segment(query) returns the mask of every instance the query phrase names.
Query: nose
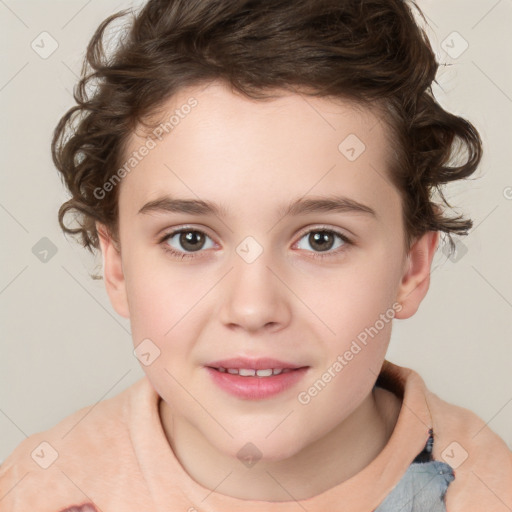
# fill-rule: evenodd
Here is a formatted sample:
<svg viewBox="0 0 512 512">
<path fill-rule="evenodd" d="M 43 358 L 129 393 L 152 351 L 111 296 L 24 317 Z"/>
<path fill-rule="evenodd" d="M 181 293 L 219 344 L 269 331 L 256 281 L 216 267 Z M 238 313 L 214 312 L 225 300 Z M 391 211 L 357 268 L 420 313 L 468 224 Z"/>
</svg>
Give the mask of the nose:
<svg viewBox="0 0 512 512">
<path fill-rule="evenodd" d="M 249 264 L 241 259 L 234 261 L 234 267 L 224 280 L 219 292 L 220 307 L 219 316 L 221 323 L 232 330 L 242 330 L 254 333 L 259 331 L 272 332 L 280 330 L 290 324 L 291 312 L 289 300 L 291 293 L 279 277 L 271 262 L 264 253 L 255 261 Z"/>
</svg>

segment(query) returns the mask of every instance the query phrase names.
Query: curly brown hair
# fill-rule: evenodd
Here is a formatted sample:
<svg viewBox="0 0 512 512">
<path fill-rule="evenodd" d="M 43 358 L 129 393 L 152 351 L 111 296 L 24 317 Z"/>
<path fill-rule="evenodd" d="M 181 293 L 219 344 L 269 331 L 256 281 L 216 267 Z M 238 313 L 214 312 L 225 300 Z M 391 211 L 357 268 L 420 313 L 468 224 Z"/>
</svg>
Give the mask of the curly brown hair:
<svg viewBox="0 0 512 512">
<path fill-rule="evenodd" d="M 114 241 L 118 242 L 118 186 L 101 198 L 95 192 L 111 178 L 122 163 L 127 140 L 138 126 L 150 126 L 148 121 L 169 98 L 185 87 L 220 80 L 248 97 L 262 100 L 271 98 L 273 90 L 344 99 L 380 111 L 396 142 L 394 162 L 389 170 L 390 178 L 401 194 L 407 248 L 417 236 L 429 231 L 444 231 L 453 247 L 452 234 L 466 234 L 472 226 L 471 219 L 445 216 L 446 207 L 451 208 L 440 188 L 449 182 L 469 177 L 478 166 L 483 151 L 479 134 L 470 122 L 444 110 L 435 99 L 431 88 L 436 76 L 438 64 L 425 32 L 415 20 L 414 11 L 423 16 L 416 3 L 402 0 L 149 0 L 139 11 L 123 10 L 101 22 L 88 45 L 80 80 L 74 91 L 75 105 L 62 117 L 55 130 L 52 142 L 52 157 L 72 197 L 60 207 L 58 221 L 65 233 L 81 236 L 82 245 L 92 252 L 99 247 L 96 220 L 106 226 Z M 110 53 L 103 48 L 107 27 L 130 13 L 132 18 Z M 64 216 L 71 211 L 78 213 L 79 228 L 64 225 Z"/>
</svg>

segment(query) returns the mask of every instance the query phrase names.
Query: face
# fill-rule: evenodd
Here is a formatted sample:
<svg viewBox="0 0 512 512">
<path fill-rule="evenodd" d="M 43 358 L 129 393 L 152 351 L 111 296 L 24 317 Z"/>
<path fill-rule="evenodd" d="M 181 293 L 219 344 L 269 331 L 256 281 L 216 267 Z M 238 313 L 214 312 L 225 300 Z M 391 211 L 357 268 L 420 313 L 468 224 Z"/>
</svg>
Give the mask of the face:
<svg viewBox="0 0 512 512">
<path fill-rule="evenodd" d="M 132 136 L 126 155 L 146 153 L 121 181 L 119 193 L 119 231 L 121 250 L 119 255 L 106 238 L 102 238 L 107 290 L 118 313 L 130 318 L 134 345 L 150 354 L 142 367 L 169 410 L 224 454 L 235 457 L 242 446 L 251 441 L 269 460 L 288 457 L 312 444 L 352 415 L 370 394 L 385 355 L 391 332 L 391 319 L 413 315 L 428 287 L 428 271 L 436 240 L 432 237 L 421 238 L 408 255 L 405 251 L 400 195 L 389 180 L 390 141 L 386 127 L 371 111 L 344 102 L 287 94 L 270 101 L 249 100 L 214 82 L 207 87 L 185 89 L 166 104 L 167 119 L 178 110 L 169 133 L 150 144 L 142 134 Z M 303 369 L 287 376 L 257 377 L 228 376 L 208 367 L 214 362 L 239 357 L 251 359 L 272 358 Z M 245 378 L 257 384 L 240 383 Z"/>
</svg>

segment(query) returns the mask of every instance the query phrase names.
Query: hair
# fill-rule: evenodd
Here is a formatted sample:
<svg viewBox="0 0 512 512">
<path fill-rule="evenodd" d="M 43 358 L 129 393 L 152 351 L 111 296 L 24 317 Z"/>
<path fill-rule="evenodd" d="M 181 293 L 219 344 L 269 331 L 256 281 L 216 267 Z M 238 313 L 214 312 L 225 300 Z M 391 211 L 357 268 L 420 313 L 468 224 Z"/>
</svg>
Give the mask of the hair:
<svg viewBox="0 0 512 512">
<path fill-rule="evenodd" d="M 417 237 L 428 231 L 440 231 L 446 234 L 453 250 L 452 234 L 466 235 L 472 226 L 471 219 L 445 214 L 450 206 L 441 188 L 449 182 L 470 177 L 481 160 L 482 146 L 478 132 L 468 121 L 444 110 L 434 98 L 432 87 L 439 66 L 426 34 L 415 20 L 414 11 L 423 16 L 417 4 L 403 0 L 149 0 L 139 11 L 125 10 L 112 15 L 100 24 L 88 45 L 80 79 L 74 90 L 75 104 L 60 120 L 55 129 L 51 146 L 53 160 L 71 196 L 58 210 L 59 224 L 65 233 L 81 237 L 81 244 L 91 251 L 100 247 L 96 221 L 106 226 L 114 241 L 118 241 L 118 187 L 114 186 L 100 198 L 98 193 L 122 165 L 127 141 L 138 126 L 149 126 L 148 121 L 168 99 L 186 87 L 220 81 L 248 97 L 260 100 L 272 98 L 275 91 L 346 100 L 379 111 L 394 140 L 394 158 L 389 170 L 390 179 L 401 194 L 406 248 Z M 109 54 L 104 47 L 107 29 L 131 13 L 131 19 Z M 77 212 L 78 227 L 67 227 L 64 222 L 66 213 Z"/>
</svg>

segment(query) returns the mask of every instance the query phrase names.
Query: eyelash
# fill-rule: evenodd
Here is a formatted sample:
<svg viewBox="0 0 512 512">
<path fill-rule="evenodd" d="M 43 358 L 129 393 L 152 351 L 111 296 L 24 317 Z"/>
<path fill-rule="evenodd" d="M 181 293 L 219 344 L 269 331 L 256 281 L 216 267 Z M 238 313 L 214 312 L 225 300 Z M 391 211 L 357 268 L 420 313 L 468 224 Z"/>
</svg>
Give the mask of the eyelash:
<svg viewBox="0 0 512 512">
<path fill-rule="evenodd" d="M 323 259 L 336 256 L 345 251 L 347 246 L 354 245 L 354 242 L 345 235 L 333 229 L 325 227 L 317 227 L 301 234 L 299 240 L 312 233 L 319 232 L 325 232 L 339 237 L 345 244 L 333 252 L 325 252 L 325 253 L 309 251 L 307 252 L 312 252 L 312 257 L 318 259 Z M 180 233 L 193 232 L 197 232 L 202 234 L 211 239 L 205 232 L 194 228 L 181 228 L 165 234 L 159 241 L 166 253 L 181 260 L 197 257 L 194 252 L 190 253 L 176 251 L 165 242 L 169 239 Z M 197 253 L 203 252 L 201 249 Z"/>
</svg>

